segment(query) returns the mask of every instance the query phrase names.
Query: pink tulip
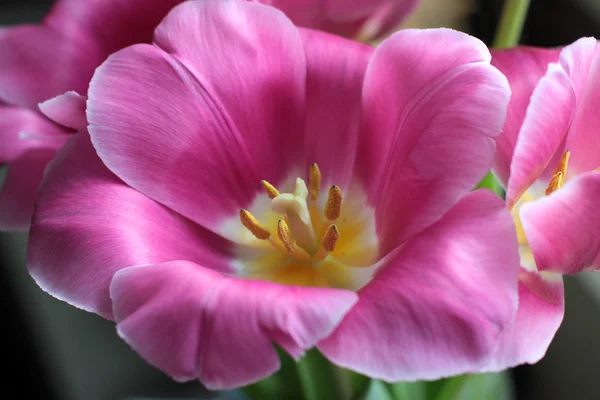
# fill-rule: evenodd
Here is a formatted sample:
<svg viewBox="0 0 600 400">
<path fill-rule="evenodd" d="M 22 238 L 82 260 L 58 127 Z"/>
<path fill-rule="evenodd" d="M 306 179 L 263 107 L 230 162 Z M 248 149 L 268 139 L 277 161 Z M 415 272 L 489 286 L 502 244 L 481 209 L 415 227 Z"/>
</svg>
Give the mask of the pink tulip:
<svg viewBox="0 0 600 400">
<path fill-rule="evenodd" d="M 0 154 L 0 164 L 10 164 L 8 177 L 0 192 L 0 230 L 23 230 L 29 227 L 33 204 L 44 169 L 56 152 L 79 126 L 73 126 L 71 121 L 65 121 L 54 115 L 48 115 L 50 108 L 63 101 L 75 101 L 85 108 L 85 100 L 76 93 L 85 94 L 94 70 L 111 53 L 132 44 L 150 42 L 154 28 L 173 6 L 183 0 L 59 0 L 41 25 L 26 25 L 0 29 L 0 140 L 3 144 Z M 293 21 L 301 25 L 371 40 L 391 31 L 416 5 L 416 0 L 354 1 L 337 1 L 325 4 L 301 1 L 276 1 L 271 4 L 288 12 Z M 65 97 L 55 99 L 50 103 L 41 103 L 41 114 L 37 104 L 68 91 L 74 91 Z M 43 114 L 57 121 L 58 125 L 51 123 Z"/>
<path fill-rule="evenodd" d="M 264 5 L 228 0 L 187 2 L 175 8 L 155 31 L 153 45 L 139 44 L 116 52 L 97 70 L 90 85 L 87 113 L 89 134 L 83 129 L 64 147 L 49 168 L 41 188 L 30 236 L 29 269 L 39 286 L 58 298 L 117 322 L 118 334 L 150 363 L 178 380 L 198 379 L 210 389 L 232 388 L 262 379 L 280 368 L 273 342 L 297 359 L 315 345 L 334 363 L 386 381 L 428 379 L 481 370 L 488 365 L 499 335 L 516 313 L 518 254 L 512 219 L 502 200 L 487 191 L 469 192 L 491 167 L 497 135 L 503 125 L 510 92 L 505 77 L 490 64 L 490 53 L 481 41 L 453 30 L 402 30 L 376 49 L 324 33 L 296 28 L 283 13 Z M 63 114 L 79 120 L 85 117 L 64 102 Z"/>
<path fill-rule="evenodd" d="M 600 166 L 600 115 L 597 110 L 600 99 L 600 47 L 594 38 L 584 38 L 563 49 L 539 49 L 526 47 L 494 52 L 492 61 L 508 78 L 513 92 L 503 133 L 498 139 L 498 151 L 493 169 L 507 190 L 507 202 L 512 211 L 516 223 L 520 246 L 521 260 L 519 311 L 515 323 L 504 335 L 497 360 L 503 366 L 537 362 L 544 354 L 563 318 L 564 302 L 562 274 L 573 274 L 586 270 L 600 270 L 600 214 L 597 209 L 600 198 L 600 174 L 594 170 Z"/>
</svg>

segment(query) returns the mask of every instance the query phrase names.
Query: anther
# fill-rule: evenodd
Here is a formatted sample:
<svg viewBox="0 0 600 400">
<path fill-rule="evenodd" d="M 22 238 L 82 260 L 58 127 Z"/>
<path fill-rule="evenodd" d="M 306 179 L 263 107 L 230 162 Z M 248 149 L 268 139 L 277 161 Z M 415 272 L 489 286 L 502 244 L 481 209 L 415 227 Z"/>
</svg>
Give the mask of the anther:
<svg viewBox="0 0 600 400">
<path fill-rule="evenodd" d="M 321 242 L 321 244 L 326 251 L 330 252 L 334 250 L 337 243 L 340 237 L 340 232 L 335 224 L 329 226 Z"/>
<path fill-rule="evenodd" d="M 334 185 L 329 188 L 328 199 L 325 208 L 325 215 L 328 221 L 335 221 L 340 216 L 342 200 L 342 193 L 339 187 Z"/>
<path fill-rule="evenodd" d="M 548 186 L 545 191 L 546 195 L 549 195 L 563 186 L 570 157 L 570 151 L 566 151 L 559 161 L 557 166 L 551 179 Z"/>
<path fill-rule="evenodd" d="M 321 183 L 321 173 L 317 164 L 318 163 L 312 163 L 310 167 L 309 184 L 309 188 L 310 198 L 312 201 L 316 201 L 318 197 L 320 191 Z"/>
<path fill-rule="evenodd" d="M 280 239 L 283 243 L 285 247 L 288 252 L 292 252 L 297 251 L 298 247 L 290 229 L 286 222 L 283 220 L 278 220 L 278 235 Z"/>
<path fill-rule="evenodd" d="M 560 172 L 557 172 L 553 175 L 545 192 L 546 195 L 549 195 L 560 188 L 563 184 L 564 178 L 563 173 L 559 171 Z"/>
<path fill-rule="evenodd" d="M 267 181 L 262 179 L 261 183 L 265 191 L 270 199 L 272 199 L 280 195 L 280 192 L 271 184 Z"/>
<path fill-rule="evenodd" d="M 271 235 L 267 228 L 260 224 L 258 220 L 248 211 L 244 209 L 240 209 L 240 219 L 243 225 L 257 238 L 263 240 L 267 240 Z"/>
</svg>

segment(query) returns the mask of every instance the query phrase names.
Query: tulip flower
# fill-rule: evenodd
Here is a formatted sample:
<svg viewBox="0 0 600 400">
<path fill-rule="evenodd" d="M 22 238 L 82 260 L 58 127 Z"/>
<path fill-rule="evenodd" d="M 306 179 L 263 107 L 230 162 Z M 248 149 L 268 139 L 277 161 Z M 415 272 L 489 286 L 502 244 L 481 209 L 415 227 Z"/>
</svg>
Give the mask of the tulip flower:
<svg viewBox="0 0 600 400">
<path fill-rule="evenodd" d="M 59 0 L 40 25 L 24 25 L 0 29 L 0 138 L 4 145 L 0 152 L 0 165 L 9 164 L 8 178 L 0 190 L 0 230 L 24 230 L 29 227 L 35 196 L 46 165 L 76 129 L 81 128 L 80 121 L 68 121 L 62 116 L 54 114 L 62 102 L 71 102 L 76 107 L 85 107 L 85 98 L 78 94 L 86 94 L 88 85 L 94 71 L 111 53 L 132 44 L 150 42 L 154 28 L 173 6 L 183 0 L 154 0 L 150 2 L 142 0 Z M 314 4 L 294 1 L 261 1 L 286 10 L 295 23 L 365 40 L 373 40 L 391 31 L 416 5 L 416 0 L 357 1 L 353 2 L 339 1 L 326 4 Z M 54 97 L 70 91 L 62 97 Z M 46 116 L 57 122 L 53 124 Z"/>
<path fill-rule="evenodd" d="M 520 247 L 521 263 L 519 294 L 519 309 L 515 324 L 504 334 L 496 361 L 504 367 L 525 363 L 533 363 L 542 358 L 562 321 L 564 310 L 564 301 L 562 275 L 600 269 L 600 213 L 596 210 L 600 198 L 600 174 L 596 171 L 600 164 L 600 140 L 598 134 L 600 122 L 596 107 L 600 100 L 600 47 L 594 38 L 584 38 L 562 49 L 541 49 L 524 47 L 494 52 L 492 61 L 508 78 L 513 92 L 503 133 L 498 139 L 498 150 L 494 167 L 496 175 L 507 190 L 507 202 L 515 220 Z"/>
<path fill-rule="evenodd" d="M 512 219 L 502 200 L 487 190 L 468 193 L 490 168 L 511 91 L 504 76 L 490 64 L 490 53 L 482 42 L 465 34 L 447 29 L 401 31 L 374 48 L 321 32 L 296 28 L 281 11 L 248 1 L 187 1 L 175 8 L 155 30 L 153 45 L 137 44 L 117 52 L 98 68 L 91 82 L 87 107 L 88 130 L 79 131 L 52 162 L 41 187 L 30 235 L 29 270 L 39 286 L 58 298 L 117 322 L 118 334 L 147 361 L 178 380 L 198 379 L 210 389 L 233 388 L 262 379 L 280 368 L 274 343 L 297 359 L 315 345 L 333 363 L 387 381 L 429 379 L 480 370 L 489 364 L 499 336 L 516 314 L 518 252 Z"/>
</svg>

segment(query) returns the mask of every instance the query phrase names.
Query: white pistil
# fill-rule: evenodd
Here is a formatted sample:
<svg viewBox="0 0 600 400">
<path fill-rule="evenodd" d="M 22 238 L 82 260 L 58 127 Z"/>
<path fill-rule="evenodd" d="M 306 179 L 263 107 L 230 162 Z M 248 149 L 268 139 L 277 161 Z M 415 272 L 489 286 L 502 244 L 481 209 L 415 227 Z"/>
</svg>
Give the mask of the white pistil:
<svg viewBox="0 0 600 400">
<path fill-rule="evenodd" d="M 287 221 L 297 243 L 301 247 L 312 255 L 316 250 L 316 240 L 307 203 L 308 189 L 305 183 L 301 178 L 297 178 L 294 193 L 283 193 L 272 199 L 271 204 L 273 210 L 278 213 L 283 214 L 287 217 Z"/>
</svg>

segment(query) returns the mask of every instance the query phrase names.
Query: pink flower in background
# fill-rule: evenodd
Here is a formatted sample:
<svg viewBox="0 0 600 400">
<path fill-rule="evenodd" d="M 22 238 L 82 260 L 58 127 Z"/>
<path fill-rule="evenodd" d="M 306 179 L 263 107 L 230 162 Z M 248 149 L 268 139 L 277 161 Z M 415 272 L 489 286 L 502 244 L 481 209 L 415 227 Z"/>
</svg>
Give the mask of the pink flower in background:
<svg viewBox="0 0 600 400">
<path fill-rule="evenodd" d="M 521 260 L 519 311 L 514 325 L 505 333 L 496 362 L 505 367 L 525 363 L 533 363 L 542 358 L 563 318 L 564 306 L 562 274 L 573 274 L 586 270 L 600 269 L 600 175 L 596 170 L 600 165 L 600 115 L 597 108 L 600 103 L 600 47 L 594 38 L 584 38 L 563 49 L 539 49 L 526 47 L 494 52 L 492 61 L 508 78 L 513 92 L 503 133 L 498 139 L 498 151 L 493 169 L 507 190 L 507 201 L 515 219 L 520 246 Z"/>
<path fill-rule="evenodd" d="M 8 174 L 0 193 L 0 230 L 23 230 L 29 227 L 34 199 L 46 165 L 77 128 L 85 126 L 85 120 L 71 120 L 62 113 L 65 106 L 85 109 L 85 100 L 76 93 L 85 94 L 95 68 L 103 62 L 110 53 L 129 45 L 141 42 L 150 42 L 154 28 L 172 7 L 182 0 L 59 0 L 40 25 L 23 25 L 0 28 L 0 143 L 0 166 L 8 163 Z M 74 91 L 52 100 L 45 101 L 68 91 Z M 56 124 L 49 121 L 43 114 L 55 120 Z"/>
<path fill-rule="evenodd" d="M 41 187 L 30 236 L 29 271 L 41 287 L 61 300 L 116 321 L 118 332 L 147 361 L 178 380 L 198 379 L 210 389 L 232 388 L 262 379 L 280 368 L 274 342 L 295 358 L 316 345 L 331 362 L 388 381 L 430 379 L 479 370 L 488 365 L 499 336 L 516 315 L 518 254 L 512 219 L 503 201 L 487 191 L 469 192 L 490 168 L 495 148 L 494 138 L 503 125 L 510 91 L 506 80 L 490 63 L 490 53 L 481 41 L 453 30 L 402 30 L 376 49 L 321 32 L 296 28 L 279 10 L 246 1 L 188 1 L 175 8 L 156 29 L 153 45 L 139 44 L 114 53 L 97 71 L 90 85 L 87 115 L 90 130 L 77 133 L 53 161 Z M 80 111 L 65 114 L 78 120 L 84 118 Z"/>
<path fill-rule="evenodd" d="M 380 39 L 394 32 L 403 20 L 414 11 L 420 0 L 260 0 L 261 3 L 274 6 L 282 10 L 296 25 L 309 28 L 316 29 L 366 42 Z"/>
</svg>

